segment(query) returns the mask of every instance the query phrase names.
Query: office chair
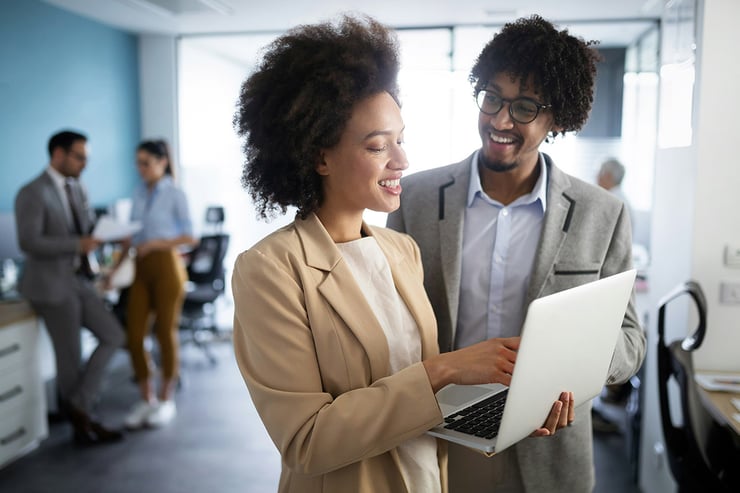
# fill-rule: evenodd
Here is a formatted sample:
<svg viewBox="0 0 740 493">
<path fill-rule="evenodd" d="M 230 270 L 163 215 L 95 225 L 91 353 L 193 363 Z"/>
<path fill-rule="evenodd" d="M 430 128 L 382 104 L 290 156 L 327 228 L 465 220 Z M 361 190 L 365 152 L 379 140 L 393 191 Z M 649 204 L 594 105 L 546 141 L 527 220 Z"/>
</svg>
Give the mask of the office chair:
<svg viewBox="0 0 740 493">
<path fill-rule="evenodd" d="M 658 317 L 658 368 L 660 413 L 670 470 L 678 485 L 678 493 L 699 492 L 740 492 L 737 474 L 738 456 L 729 433 L 713 419 L 702 403 L 694 376 L 692 352 L 701 346 L 706 332 L 706 301 L 701 287 L 695 281 L 688 281 L 678 286 L 660 301 Z M 698 311 L 699 323 L 694 333 L 682 340 L 677 340 L 667 345 L 664 338 L 666 308 L 669 302 L 684 294 L 690 295 Z M 680 394 L 680 405 L 683 424 L 675 424 L 671 417 L 667 384 L 672 377 L 677 382 Z"/>
<path fill-rule="evenodd" d="M 229 235 L 220 232 L 224 218 L 223 207 L 209 207 L 206 213 L 206 222 L 216 226 L 218 233 L 201 236 L 199 243 L 189 255 L 190 259 L 187 266 L 188 280 L 186 293 L 180 320 L 180 328 L 183 344 L 191 343 L 200 349 L 211 364 L 216 364 L 216 358 L 208 345 L 219 337 L 215 301 L 225 292 L 225 271 L 223 263 L 229 242 Z"/>
</svg>

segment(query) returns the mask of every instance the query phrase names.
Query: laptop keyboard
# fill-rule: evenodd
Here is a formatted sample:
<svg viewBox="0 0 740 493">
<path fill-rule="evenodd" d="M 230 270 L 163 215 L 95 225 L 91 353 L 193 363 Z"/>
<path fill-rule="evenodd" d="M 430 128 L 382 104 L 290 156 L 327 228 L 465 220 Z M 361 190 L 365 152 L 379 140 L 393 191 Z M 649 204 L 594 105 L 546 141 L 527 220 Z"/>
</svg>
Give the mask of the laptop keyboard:
<svg viewBox="0 0 740 493">
<path fill-rule="evenodd" d="M 499 429 L 506 399 L 508 388 L 494 395 L 445 418 L 445 428 L 487 439 L 491 439 L 497 436 Z"/>
</svg>

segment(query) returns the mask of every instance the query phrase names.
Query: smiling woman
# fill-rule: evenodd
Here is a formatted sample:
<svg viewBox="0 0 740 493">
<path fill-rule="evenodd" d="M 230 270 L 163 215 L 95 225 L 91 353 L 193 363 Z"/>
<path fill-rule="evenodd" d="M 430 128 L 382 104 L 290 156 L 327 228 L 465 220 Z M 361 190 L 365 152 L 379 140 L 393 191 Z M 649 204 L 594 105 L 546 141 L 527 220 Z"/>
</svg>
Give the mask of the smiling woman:
<svg viewBox="0 0 740 493">
<path fill-rule="evenodd" d="M 393 492 L 410 488 L 431 492 L 443 490 L 436 439 L 423 433 L 442 419 L 422 359 L 437 354 L 435 324 L 421 283 L 418 251 L 409 239 L 381 228 L 369 228 L 361 218 L 366 207 L 387 213 L 399 207 L 400 177 L 408 165 L 402 145 L 404 128 L 398 103 L 396 39 L 391 32 L 371 18 L 344 18 L 334 23 L 298 27 L 272 42 L 259 68 L 243 84 L 234 125 L 245 139 L 244 182 L 263 217 L 292 205 L 299 210 L 294 222 L 261 240 L 237 259 L 232 282 L 235 302 L 234 346 L 239 366 L 256 407 L 283 460 L 280 491 Z M 386 294 L 382 304 L 377 294 Z"/>
<path fill-rule="evenodd" d="M 234 345 L 238 364 L 258 413 L 282 457 L 280 492 L 446 492 L 446 448 L 425 432 L 443 421 L 434 393 L 449 383 L 506 383 L 511 376 L 497 370 L 512 367 L 518 340 L 486 342 L 439 356 L 435 318 L 423 287 L 421 259 L 417 245 L 408 236 L 363 222 L 363 211 L 393 212 L 400 204 L 400 179 L 408 164 L 403 146 L 404 125 L 398 102 L 397 76 L 399 68 L 395 34 L 369 17 L 344 17 L 335 23 L 300 26 L 269 44 L 259 68 L 243 83 L 234 123 L 244 141 L 245 164 L 242 180 L 264 217 L 293 206 L 299 211 L 293 222 L 267 236 L 237 258 L 232 279 L 235 306 Z M 548 435 L 564 424 L 569 411 L 559 400 L 540 434 Z"/>
<path fill-rule="evenodd" d="M 408 164 L 405 153 L 401 146 L 402 142 L 403 123 L 398 105 L 388 93 L 382 92 L 357 103 L 338 144 L 321 152 L 321 159 L 315 170 L 323 178 L 324 200 L 316 213 L 337 243 L 358 239 L 361 232 L 358 227 L 362 221 L 362 214 L 366 208 L 382 212 L 391 212 L 400 206 L 400 179 Z"/>
</svg>

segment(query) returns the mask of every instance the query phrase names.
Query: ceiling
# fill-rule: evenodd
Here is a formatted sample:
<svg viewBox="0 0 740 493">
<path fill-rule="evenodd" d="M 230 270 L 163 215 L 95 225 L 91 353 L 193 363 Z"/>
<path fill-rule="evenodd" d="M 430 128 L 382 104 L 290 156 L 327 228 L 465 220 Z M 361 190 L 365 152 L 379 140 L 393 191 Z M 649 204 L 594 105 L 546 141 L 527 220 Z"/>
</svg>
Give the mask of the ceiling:
<svg viewBox="0 0 740 493">
<path fill-rule="evenodd" d="M 47 3 L 112 26 L 135 33 L 155 33 L 176 35 L 263 32 L 281 32 L 295 25 L 320 21 L 345 11 L 359 11 L 373 16 L 382 22 L 395 28 L 462 25 L 500 25 L 515 18 L 536 13 L 588 39 L 599 39 L 602 46 L 626 46 L 652 27 L 660 16 L 665 4 L 673 0 L 624 0 L 603 2 L 594 0 L 452 0 L 266 0 L 43 0 Z"/>
</svg>

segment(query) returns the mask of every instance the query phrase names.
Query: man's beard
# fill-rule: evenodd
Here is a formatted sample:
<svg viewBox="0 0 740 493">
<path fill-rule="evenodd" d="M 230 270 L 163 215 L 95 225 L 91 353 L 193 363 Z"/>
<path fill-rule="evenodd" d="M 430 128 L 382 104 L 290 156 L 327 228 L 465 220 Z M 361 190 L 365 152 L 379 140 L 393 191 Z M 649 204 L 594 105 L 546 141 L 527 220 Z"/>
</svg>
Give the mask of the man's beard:
<svg viewBox="0 0 740 493">
<path fill-rule="evenodd" d="M 479 156 L 479 163 L 483 165 L 487 169 L 492 171 L 501 173 L 510 171 L 518 167 L 518 162 L 509 163 L 505 163 L 498 161 L 490 161 L 481 153 Z"/>
</svg>

